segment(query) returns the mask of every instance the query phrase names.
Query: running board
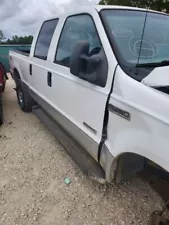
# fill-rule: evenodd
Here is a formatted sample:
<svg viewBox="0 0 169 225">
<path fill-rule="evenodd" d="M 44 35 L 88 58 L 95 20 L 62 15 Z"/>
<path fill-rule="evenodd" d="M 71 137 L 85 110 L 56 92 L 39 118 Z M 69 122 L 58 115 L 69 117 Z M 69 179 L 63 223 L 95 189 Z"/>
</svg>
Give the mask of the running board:
<svg viewBox="0 0 169 225">
<path fill-rule="evenodd" d="M 67 152 L 72 158 L 75 162 L 83 171 L 86 175 L 93 179 L 102 184 L 106 183 L 105 174 L 105 173 L 101 166 L 83 149 L 75 140 L 70 137 L 70 135 L 65 132 L 61 126 L 48 116 L 46 112 L 38 106 L 34 106 L 32 109 L 33 113 L 39 118 L 48 129 L 57 139 Z"/>
</svg>

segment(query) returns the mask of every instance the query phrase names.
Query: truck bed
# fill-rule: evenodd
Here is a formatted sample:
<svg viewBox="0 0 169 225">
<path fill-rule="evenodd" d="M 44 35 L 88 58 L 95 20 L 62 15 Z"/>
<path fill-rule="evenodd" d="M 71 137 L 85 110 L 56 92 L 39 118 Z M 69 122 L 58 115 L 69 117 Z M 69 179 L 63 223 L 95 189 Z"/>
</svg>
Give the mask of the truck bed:
<svg viewBox="0 0 169 225">
<path fill-rule="evenodd" d="M 27 84 L 28 80 L 28 74 L 26 73 L 29 73 L 29 66 L 31 62 L 31 58 L 29 56 L 30 54 L 28 50 L 24 51 L 13 50 L 9 52 L 9 57 L 10 71 L 12 75 L 12 78 L 15 72 L 16 67 L 17 69 L 17 71 L 20 72 L 20 76 L 22 80 L 24 80 Z"/>
<path fill-rule="evenodd" d="M 31 45 L 0 45 L 0 62 L 3 63 L 3 64 L 7 73 L 8 72 L 10 71 L 9 60 L 9 52 L 12 51 L 17 51 L 22 52 L 21 55 L 24 52 L 29 54 L 30 53 L 30 49 Z"/>
<path fill-rule="evenodd" d="M 28 56 L 28 58 L 30 54 L 30 50 L 13 50 L 9 52 L 15 52 L 21 55 Z"/>
</svg>

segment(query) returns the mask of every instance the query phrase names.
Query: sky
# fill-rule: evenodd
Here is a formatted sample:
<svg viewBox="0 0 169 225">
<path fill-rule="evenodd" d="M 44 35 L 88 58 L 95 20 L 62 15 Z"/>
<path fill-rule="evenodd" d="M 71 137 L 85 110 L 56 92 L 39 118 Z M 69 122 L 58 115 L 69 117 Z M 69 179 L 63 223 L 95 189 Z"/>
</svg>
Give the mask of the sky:
<svg viewBox="0 0 169 225">
<path fill-rule="evenodd" d="M 40 23 L 44 20 L 53 17 L 57 17 L 58 13 L 61 13 L 70 9 L 76 8 L 83 5 L 97 4 L 99 0 L 0 0 L 0 30 L 2 30 L 6 38 L 10 38 L 14 35 L 22 36 L 23 35 L 33 35 L 36 31 L 38 28 Z"/>
</svg>

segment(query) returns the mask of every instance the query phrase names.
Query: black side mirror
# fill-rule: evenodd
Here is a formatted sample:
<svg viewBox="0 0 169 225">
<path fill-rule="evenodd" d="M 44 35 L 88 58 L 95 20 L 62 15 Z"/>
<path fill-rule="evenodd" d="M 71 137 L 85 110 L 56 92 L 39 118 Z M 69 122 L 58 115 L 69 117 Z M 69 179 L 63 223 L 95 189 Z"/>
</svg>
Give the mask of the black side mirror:
<svg viewBox="0 0 169 225">
<path fill-rule="evenodd" d="M 89 53 L 89 43 L 86 41 L 80 41 L 76 43 L 73 49 L 73 52 L 70 59 L 70 71 L 73 75 L 78 76 L 79 76 L 79 74 L 84 68 L 82 67 L 86 66 L 83 64 L 85 64 L 83 58 L 81 58 L 82 54 L 83 56 L 87 56 Z"/>
<path fill-rule="evenodd" d="M 98 48 L 94 49 L 90 52 L 89 51 L 90 47 L 88 42 L 86 41 L 80 41 L 75 44 L 70 60 L 70 72 L 74 75 L 93 84 L 103 87 L 105 87 L 107 79 L 108 71 L 108 65 L 106 56 L 103 49 L 102 48 Z"/>
</svg>

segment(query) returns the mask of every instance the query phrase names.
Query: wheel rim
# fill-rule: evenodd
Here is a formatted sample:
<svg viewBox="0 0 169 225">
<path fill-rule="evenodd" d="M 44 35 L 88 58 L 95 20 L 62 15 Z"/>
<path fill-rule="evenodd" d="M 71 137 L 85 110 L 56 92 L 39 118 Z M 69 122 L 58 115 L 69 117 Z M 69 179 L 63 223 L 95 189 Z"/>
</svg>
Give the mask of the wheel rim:
<svg viewBox="0 0 169 225">
<path fill-rule="evenodd" d="M 23 94 L 19 89 L 18 91 L 18 100 L 21 108 L 25 107 L 24 106 L 24 101 Z"/>
</svg>

